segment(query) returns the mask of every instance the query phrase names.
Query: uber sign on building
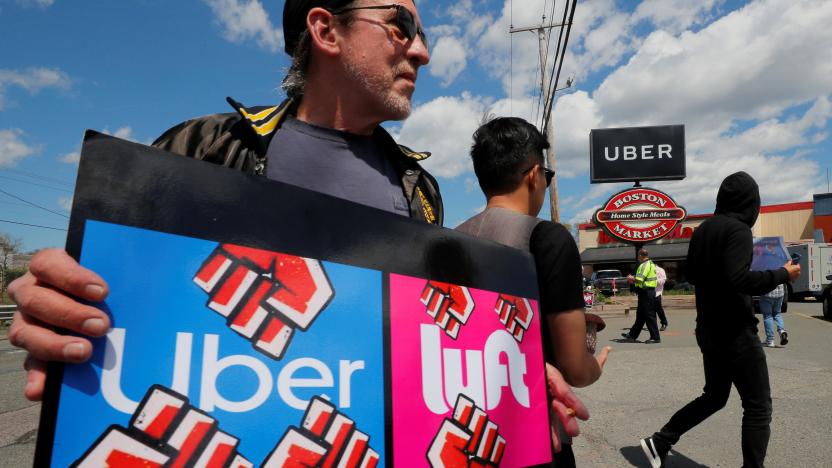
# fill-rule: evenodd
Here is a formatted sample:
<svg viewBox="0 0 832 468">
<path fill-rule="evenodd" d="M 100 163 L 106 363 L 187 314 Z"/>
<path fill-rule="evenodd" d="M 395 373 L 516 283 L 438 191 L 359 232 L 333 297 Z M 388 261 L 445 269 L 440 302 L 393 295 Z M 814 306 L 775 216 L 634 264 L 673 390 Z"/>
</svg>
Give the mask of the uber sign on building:
<svg viewBox="0 0 832 468">
<path fill-rule="evenodd" d="M 675 180 L 684 179 L 686 175 L 685 156 L 685 134 L 683 125 L 659 126 L 601 129 L 594 129 L 590 131 L 591 183 L 630 181 Z"/>
</svg>

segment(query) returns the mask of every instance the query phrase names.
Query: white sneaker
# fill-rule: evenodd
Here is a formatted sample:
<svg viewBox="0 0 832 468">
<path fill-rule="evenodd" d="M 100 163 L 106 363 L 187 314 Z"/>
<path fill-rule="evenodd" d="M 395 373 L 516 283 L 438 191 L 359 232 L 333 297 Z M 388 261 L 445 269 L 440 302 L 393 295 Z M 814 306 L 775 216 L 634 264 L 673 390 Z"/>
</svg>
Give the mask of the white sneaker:
<svg viewBox="0 0 832 468">
<path fill-rule="evenodd" d="M 776 346 L 773 340 L 772 341 L 768 341 L 763 344 L 764 347 L 776 348 Z"/>
</svg>

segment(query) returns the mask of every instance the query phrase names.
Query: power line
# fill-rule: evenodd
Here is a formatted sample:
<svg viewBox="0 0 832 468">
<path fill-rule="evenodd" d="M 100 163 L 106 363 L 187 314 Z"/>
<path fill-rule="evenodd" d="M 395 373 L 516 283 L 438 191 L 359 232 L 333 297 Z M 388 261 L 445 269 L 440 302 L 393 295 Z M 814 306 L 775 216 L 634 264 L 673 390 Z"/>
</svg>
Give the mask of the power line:
<svg viewBox="0 0 832 468">
<path fill-rule="evenodd" d="M 62 179 L 53 178 L 17 169 L 7 168 L 2 168 L 0 171 L 12 172 L 17 174 L 47 182 L 65 186 L 70 187 L 74 185 L 73 183 Z"/>
<path fill-rule="evenodd" d="M 567 26 L 563 42 L 563 48 L 558 47 L 555 60 L 557 60 L 558 51 L 560 53 L 559 62 L 557 65 L 557 73 L 554 80 L 550 84 L 548 108 L 545 114 L 544 129 L 548 123 L 551 116 L 555 94 L 557 87 L 567 46 L 575 11 L 577 0 L 573 0 L 571 9 L 569 9 L 569 18 L 568 22 L 565 21 L 567 12 L 567 8 L 564 9 L 564 22 Z M 561 28 L 561 35 L 563 32 L 563 28 Z M 560 36 L 558 41 L 560 44 Z M 568 2 L 566 4 L 568 7 Z"/>
<path fill-rule="evenodd" d="M 40 228 L 47 229 L 63 231 L 67 231 L 67 229 L 61 228 L 52 227 L 39 225 L 20 222 L 2 219 L 0 219 L 0 222 L 8 223 L 12 224 L 21 225 Z"/>
<path fill-rule="evenodd" d="M 62 192 L 72 193 L 72 190 L 54 187 L 48 185 L 42 184 L 35 182 L 24 180 L 19 179 L 7 176 L 0 175 L 0 178 L 10 180 L 17 182 L 28 184 L 32 185 L 46 188 L 58 191 L 64 191 Z"/>
<path fill-rule="evenodd" d="M 546 44 L 544 56 L 548 62 L 549 53 L 549 49 L 551 42 L 551 28 L 546 31 Z M 549 17 L 554 17 L 554 14 L 556 6 L 556 0 L 552 0 L 552 8 Z M 542 27 L 545 23 L 546 15 L 546 6 L 548 2 L 544 2 L 544 10 L 541 25 Z M 545 69 L 540 72 L 545 74 Z M 541 100 L 544 99 L 541 92 Z M 541 76 L 541 80 L 543 79 Z"/>
<path fill-rule="evenodd" d="M 68 216 L 58 212 L 49 209 L 31 202 L 11 194 L 1 189 L 0 188 L 0 192 L 8 196 L 16 199 L 23 202 L 35 207 L 46 211 L 63 217 L 68 219 Z"/>
</svg>

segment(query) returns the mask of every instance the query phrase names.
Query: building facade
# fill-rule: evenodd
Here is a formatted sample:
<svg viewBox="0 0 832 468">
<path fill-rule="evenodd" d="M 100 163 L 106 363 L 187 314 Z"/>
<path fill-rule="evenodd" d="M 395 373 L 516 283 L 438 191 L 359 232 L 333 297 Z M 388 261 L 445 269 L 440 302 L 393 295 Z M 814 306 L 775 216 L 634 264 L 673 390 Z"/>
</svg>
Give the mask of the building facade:
<svg viewBox="0 0 832 468">
<path fill-rule="evenodd" d="M 832 222 L 826 227 L 827 221 L 832 221 L 832 194 L 815 195 L 814 201 L 761 206 L 760 216 L 752 229 L 754 237 L 782 236 L 786 242 L 812 242 L 817 235 L 816 231 L 821 230 L 823 241 L 832 242 Z M 618 269 L 624 274 L 633 273 L 636 267 L 635 249 L 632 245 L 620 243 L 594 223 L 579 224 L 579 247 L 585 275 L 589 276 L 591 272 L 606 269 Z M 681 285 L 686 282 L 685 263 L 689 243 L 695 229 L 713 214 L 692 214 L 680 223 L 666 237 L 645 246 L 654 261 L 665 269 L 672 284 Z M 823 202 L 818 204 L 819 197 Z M 815 213 L 817 207 L 820 211 Z"/>
</svg>

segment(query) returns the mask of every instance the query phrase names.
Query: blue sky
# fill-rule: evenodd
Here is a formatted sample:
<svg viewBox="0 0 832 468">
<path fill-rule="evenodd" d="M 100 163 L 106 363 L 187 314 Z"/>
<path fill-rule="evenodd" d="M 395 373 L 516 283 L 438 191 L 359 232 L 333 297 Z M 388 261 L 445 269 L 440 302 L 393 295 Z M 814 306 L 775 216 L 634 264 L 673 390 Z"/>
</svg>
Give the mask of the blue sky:
<svg viewBox="0 0 832 468">
<path fill-rule="evenodd" d="M 560 93 L 553 113 L 562 221 L 581 222 L 612 193 L 628 184 L 589 185 L 588 133 L 591 128 L 685 123 L 689 174 L 684 181 L 657 184 L 693 213 L 711 212 L 719 181 L 735 170 L 746 170 L 759 180 L 765 204 L 809 200 L 813 192 L 826 192 L 826 171 L 832 164 L 829 139 L 832 85 L 832 1 L 797 1 L 647 0 L 642 2 L 590 0 L 579 1 L 562 78 L 575 76 L 575 86 Z M 283 98 L 279 85 L 288 62 L 282 50 L 281 1 L 232 0 L 130 1 L 0 0 L 0 220 L 0 231 L 22 239 L 26 250 L 63 245 L 83 129 L 91 128 L 147 144 L 175 123 L 203 114 L 228 111 L 225 95 L 250 105 L 277 103 Z M 425 165 L 438 177 L 446 204 L 446 225 L 453 227 L 484 206 L 467 155 L 471 134 L 485 113 L 536 118 L 538 57 L 537 39 L 530 33 L 508 34 L 509 25 L 539 24 L 544 10 L 551 17 L 552 0 L 419 0 L 418 6 L 432 45 L 432 62 L 420 72 L 411 118 L 386 125 L 402 144 L 435 154 Z M 25 226 L 7 221 L 51 227 L 56 230 Z"/>
</svg>

